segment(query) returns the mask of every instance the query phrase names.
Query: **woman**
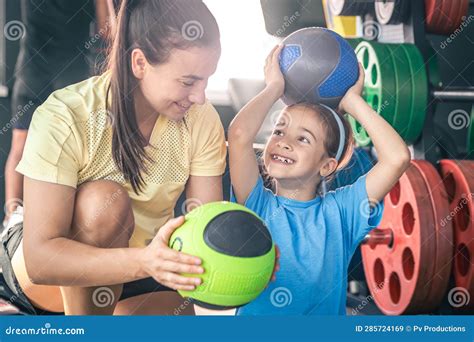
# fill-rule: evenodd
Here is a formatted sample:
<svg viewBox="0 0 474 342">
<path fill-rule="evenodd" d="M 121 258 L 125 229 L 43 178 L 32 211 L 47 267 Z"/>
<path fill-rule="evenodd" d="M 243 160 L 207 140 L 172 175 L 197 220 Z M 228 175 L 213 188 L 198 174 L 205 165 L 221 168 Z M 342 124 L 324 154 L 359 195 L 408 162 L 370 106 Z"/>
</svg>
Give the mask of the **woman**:
<svg viewBox="0 0 474 342">
<path fill-rule="evenodd" d="M 124 0 L 119 11 L 117 31 L 110 58 L 109 69 L 104 74 L 54 92 L 33 116 L 23 157 L 17 168 L 24 176 L 24 222 L 9 229 L 3 243 L 7 258 L 2 262 L 5 280 L 14 294 L 16 303 L 32 313 L 61 312 L 66 314 L 163 313 L 155 309 L 164 308 L 171 314 L 181 302 L 155 303 L 150 293 L 180 289 L 190 290 L 200 283 L 199 277 L 182 277 L 180 273 L 198 274 L 203 272 L 199 259 L 170 249 L 166 246 L 171 233 L 184 222 L 182 217 L 170 221 L 177 199 L 184 190 L 194 204 L 222 200 L 221 176 L 224 171 L 226 154 L 224 132 L 217 113 L 204 96 L 208 78 L 215 72 L 220 55 L 219 30 L 215 19 L 201 0 Z"/>
</svg>

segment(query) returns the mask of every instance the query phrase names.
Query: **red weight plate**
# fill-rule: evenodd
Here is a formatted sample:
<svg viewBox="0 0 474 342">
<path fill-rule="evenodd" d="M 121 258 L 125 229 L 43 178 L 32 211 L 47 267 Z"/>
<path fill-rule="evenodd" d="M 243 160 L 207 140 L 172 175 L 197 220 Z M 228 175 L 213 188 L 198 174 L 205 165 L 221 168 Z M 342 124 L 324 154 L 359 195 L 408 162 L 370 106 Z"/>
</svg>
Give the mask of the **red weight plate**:
<svg viewBox="0 0 474 342">
<path fill-rule="evenodd" d="M 434 33 L 434 32 L 439 25 L 438 21 L 439 19 L 439 14 L 441 3 L 442 0 L 425 0 L 425 5 L 426 27 L 427 31 Z"/>
<path fill-rule="evenodd" d="M 436 19 L 434 23 L 436 25 L 435 32 L 436 33 L 440 34 L 444 34 L 447 30 L 446 25 L 447 27 L 446 18 L 447 14 L 450 8 L 450 4 L 449 1 L 443 0 L 439 0 L 439 3 L 436 15 Z"/>
<path fill-rule="evenodd" d="M 447 35 L 450 34 L 460 27 L 463 17 L 467 15 L 469 6 L 469 0 L 460 0 L 456 1 L 448 0 L 425 0 L 426 24 L 426 28 L 428 32 Z"/>
<path fill-rule="evenodd" d="M 454 15 L 454 24 L 455 30 L 460 27 L 463 20 L 463 17 L 465 17 L 468 15 L 469 7 L 469 0 L 460 0 L 457 2 L 457 6 L 456 8 L 457 10 Z"/>
<path fill-rule="evenodd" d="M 418 160 L 413 162 L 421 173 L 429 190 L 430 201 L 433 207 L 434 215 L 435 228 L 433 232 L 436 240 L 436 256 L 432 263 L 433 271 L 432 277 L 426 285 L 430 288 L 428 297 L 426 303 L 431 306 L 432 310 L 438 307 L 447 291 L 452 267 L 453 247 L 453 228 L 452 221 L 448 220 L 449 214 L 449 205 L 447 193 L 442 180 L 439 174 L 433 165 L 426 161 L 422 160 Z"/>
<path fill-rule="evenodd" d="M 457 11 L 457 2 L 455 2 L 451 0 L 443 0 L 442 10 L 441 11 L 440 16 L 442 24 L 441 24 L 440 28 L 441 32 L 446 34 L 455 30 L 453 26 L 455 22 L 453 18 Z"/>
<path fill-rule="evenodd" d="M 474 209 L 473 197 L 474 189 L 474 161 L 441 160 L 440 164 L 441 174 L 447 191 L 450 204 L 450 217 L 453 221 L 455 246 L 454 251 L 454 275 L 456 286 L 464 289 L 468 291 L 470 299 L 466 303 L 465 307 L 474 308 L 474 217 L 473 213 Z"/>
<path fill-rule="evenodd" d="M 383 313 L 393 315 L 426 312 L 430 311 L 425 300 L 429 295 L 429 287 L 424 286 L 429 280 L 433 270 L 427 266 L 435 259 L 435 240 L 430 238 L 434 225 L 434 215 L 430 199 L 427 195 L 428 189 L 421 174 L 413 164 L 405 173 L 384 200 L 385 205 L 384 214 L 379 228 L 393 230 L 393 243 L 389 246 L 380 244 L 374 247 L 369 244 L 364 244 L 361 248 L 367 283 L 376 304 Z"/>
</svg>

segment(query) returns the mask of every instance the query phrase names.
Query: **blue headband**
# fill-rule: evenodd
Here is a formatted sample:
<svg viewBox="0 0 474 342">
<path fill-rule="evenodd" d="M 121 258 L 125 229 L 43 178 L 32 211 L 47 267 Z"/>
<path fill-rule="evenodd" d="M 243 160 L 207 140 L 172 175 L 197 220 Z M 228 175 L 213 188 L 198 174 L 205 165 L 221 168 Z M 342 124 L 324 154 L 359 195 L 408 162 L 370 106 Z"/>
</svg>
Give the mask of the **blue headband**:
<svg viewBox="0 0 474 342">
<path fill-rule="evenodd" d="M 335 118 L 336 121 L 338 125 L 339 131 L 339 138 L 340 136 L 338 148 L 335 158 L 339 163 L 344 147 L 345 141 L 345 133 L 344 126 L 340 117 L 333 109 L 323 104 L 318 104 L 321 106 L 325 108 L 331 112 Z"/>
</svg>

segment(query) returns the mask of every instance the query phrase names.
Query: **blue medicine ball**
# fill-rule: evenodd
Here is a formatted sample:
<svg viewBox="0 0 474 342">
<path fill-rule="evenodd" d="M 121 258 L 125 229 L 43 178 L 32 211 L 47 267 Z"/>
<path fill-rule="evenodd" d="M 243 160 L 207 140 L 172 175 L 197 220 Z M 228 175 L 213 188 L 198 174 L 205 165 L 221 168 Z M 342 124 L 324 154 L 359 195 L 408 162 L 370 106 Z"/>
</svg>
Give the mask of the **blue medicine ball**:
<svg viewBox="0 0 474 342">
<path fill-rule="evenodd" d="M 285 46 L 280 55 L 280 67 L 285 78 L 285 91 L 282 99 L 288 105 L 302 102 L 321 103 L 336 108 L 348 89 L 355 84 L 359 76 L 357 59 L 353 49 L 346 40 L 336 33 L 328 29 L 317 27 L 312 27 L 296 31 L 282 41 Z"/>
</svg>

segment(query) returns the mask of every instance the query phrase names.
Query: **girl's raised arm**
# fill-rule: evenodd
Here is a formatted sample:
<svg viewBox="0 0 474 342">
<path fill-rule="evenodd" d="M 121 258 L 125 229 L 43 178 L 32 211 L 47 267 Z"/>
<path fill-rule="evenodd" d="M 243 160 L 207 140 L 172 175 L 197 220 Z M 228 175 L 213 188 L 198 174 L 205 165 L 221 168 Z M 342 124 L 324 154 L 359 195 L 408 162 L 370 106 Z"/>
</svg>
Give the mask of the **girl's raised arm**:
<svg viewBox="0 0 474 342">
<path fill-rule="evenodd" d="M 283 46 L 281 45 L 273 48 L 266 60 L 265 71 L 265 77 L 266 85 L 265 89 L 254 98 L 245 106 L 239 112 L 231 123 L 228 130 L 229 150 L 229 159 L 230 171 L 233 189 L 235 195 L 238 203 L 243 204 L 257 182 L 259 172 L 257 163 L 253 148 L 253 142 L 268 112 L 276 101 L 282 96 L 284 89 L 284 80 L 279 65 L 279 56 Z"/>
<path fill-rule="evenodd" d="M 367 193 L 370 201 L 378 202 L 382 200 L 409 166 L 411 157 L 410 153 L 405 143 L 396 131 L 377 113 L 366 103 L 360 95 L 364 84 L 364 73 L 363 68 L 359 64 L 360 77 L 356 84 L 350 89 L 340 103 L 340 109 L 348 113 L 352 116 L 364 127 L 371 139 L 377 152 L 378 162 L 367 175 L 366 182 Z"/>
</svg>

